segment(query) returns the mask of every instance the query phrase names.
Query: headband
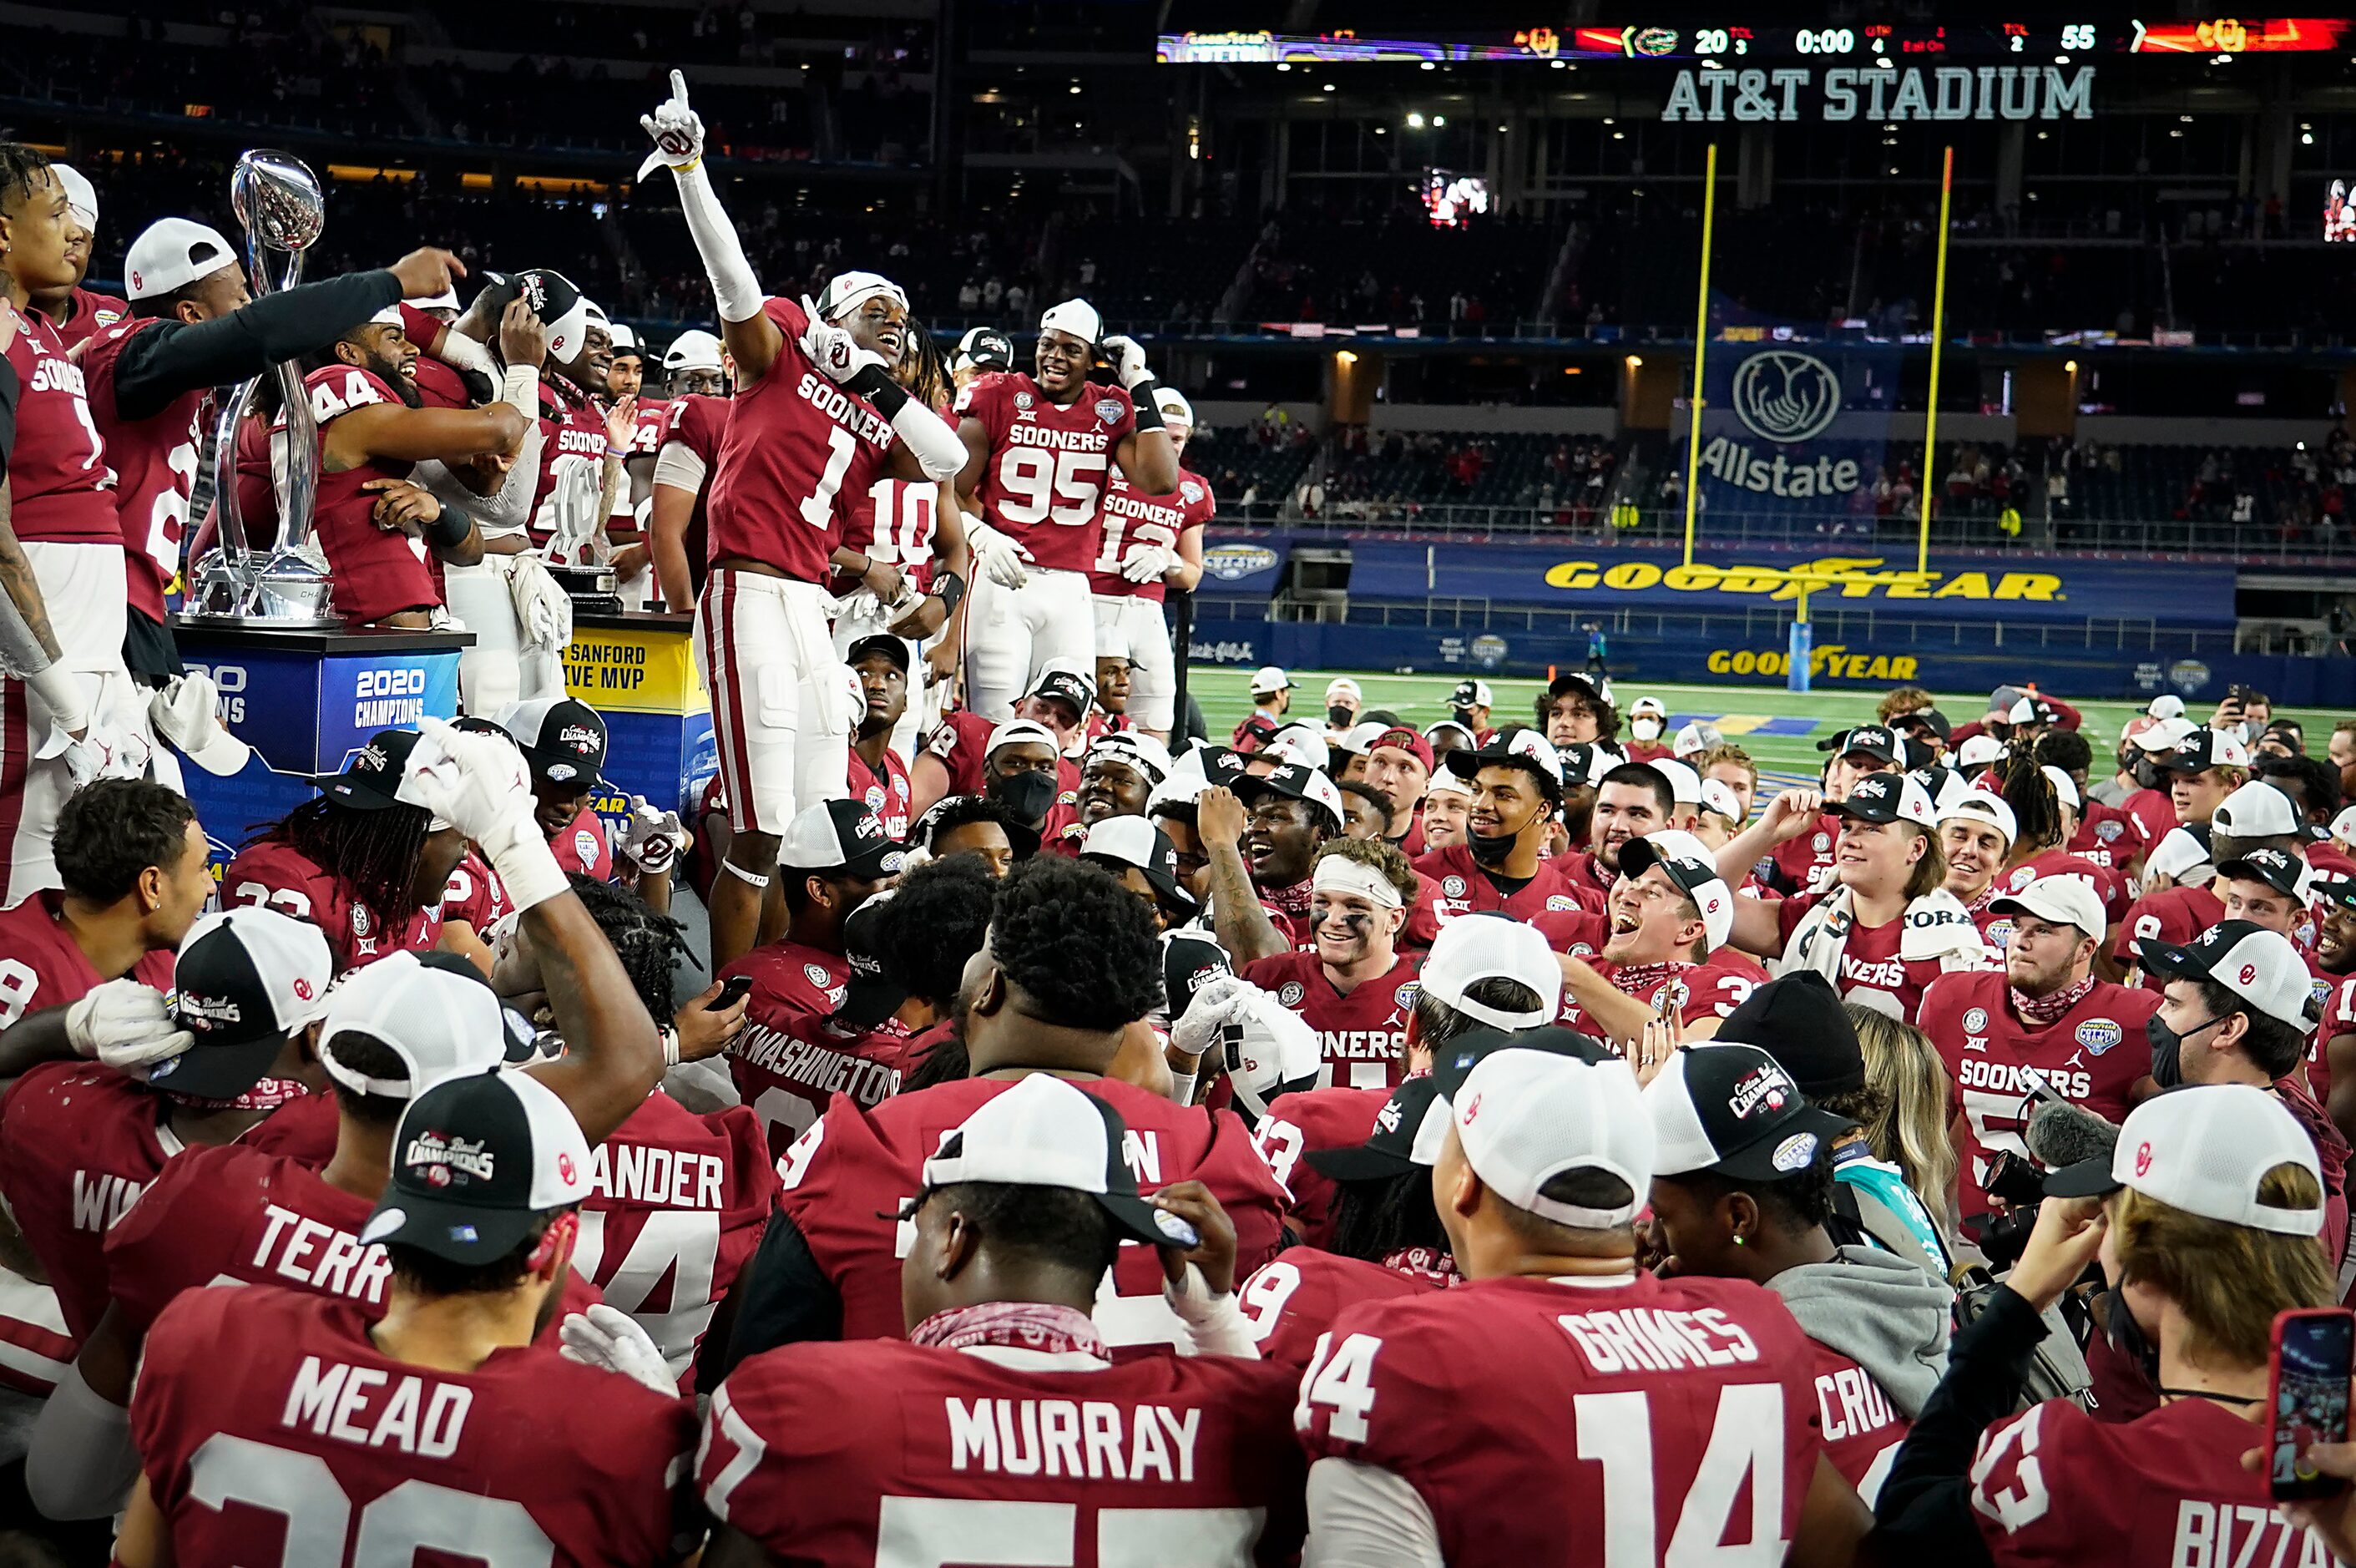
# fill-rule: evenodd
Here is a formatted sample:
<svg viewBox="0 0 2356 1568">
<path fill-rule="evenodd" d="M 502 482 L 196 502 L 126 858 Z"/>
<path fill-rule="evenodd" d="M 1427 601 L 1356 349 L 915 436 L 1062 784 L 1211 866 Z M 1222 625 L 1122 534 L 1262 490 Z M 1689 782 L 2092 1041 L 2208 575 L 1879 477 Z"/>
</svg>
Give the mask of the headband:
<svg viewBox="0 0 2356 1568">
<path fill-rule="evenodd" d="M 1339 854 L 1325 854 L 1317 859 L 1312 869 L 1312 892 L 1346 893 L 1360 896 L 1383 908 L 1397 908 L 1404 903 L 1395 886 L 1376 869 Z"/>
</svg>

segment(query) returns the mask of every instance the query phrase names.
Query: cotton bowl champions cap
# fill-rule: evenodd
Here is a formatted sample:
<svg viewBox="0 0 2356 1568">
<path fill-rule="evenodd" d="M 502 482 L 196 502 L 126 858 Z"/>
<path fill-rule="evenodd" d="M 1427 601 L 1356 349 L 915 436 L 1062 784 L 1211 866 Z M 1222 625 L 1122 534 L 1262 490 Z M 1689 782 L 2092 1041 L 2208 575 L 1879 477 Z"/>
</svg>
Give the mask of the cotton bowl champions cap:
<svg viewBox="0 0 2356 1568">
<path fill-rule="evenodd" d="M 149 1085 L 171 1093 L 211 1100 L 230 1100 L 247 1091 L 270 1070 L 287 1037 L 324 1015 L 335 972 L 334 959 L 320 929 L 268 908 L 248 906 L 204 916 L 189 929 L 176 956 L 173 988 L 166 996 L 166 1011 L 195 1041 L 188 1050 L 153 1064 L 148 1073 Z"/>
<path fill-rule="evenodd" d="M 1672 1176 L 1707 1170 L 1739 1179 L 1779 1180 L 1804 1170 L 1851 1124 L 1842 1118 L 1810 1106 L 1787 1070 L 1765 1050 L 1749 1044 L 1708 1044 L 1673 1052 L 1662 1071 L 1642 1092 L 1658 1144 L 1657 1174 Z"/>
<path fill-rule="evenodd" d="M 543 1217 L 582 1203 L 592 1192 L 592 1155 L 581 1129 L 565 1102 L 531 1075 L 495 1069 L 442 1079 L 416 1097 L 403 1112 L 394 1141 L 391 1178 L 380 1204 L 359 1231 L 362 1245 L 397 1241 L 461 1264 L 487 1262 L 510 1255 Z"/>
<path fill-rule="evenodd" d="M 601 771 L 609 739 L 604 718 L 587 703 L 568 697 L 530 699 L 509 705 L 498 717 L 498 724 L 512 736 L 529 762 L 535 778 L 571 789 L 596 789 L 604 785 Z"/>
</svg>

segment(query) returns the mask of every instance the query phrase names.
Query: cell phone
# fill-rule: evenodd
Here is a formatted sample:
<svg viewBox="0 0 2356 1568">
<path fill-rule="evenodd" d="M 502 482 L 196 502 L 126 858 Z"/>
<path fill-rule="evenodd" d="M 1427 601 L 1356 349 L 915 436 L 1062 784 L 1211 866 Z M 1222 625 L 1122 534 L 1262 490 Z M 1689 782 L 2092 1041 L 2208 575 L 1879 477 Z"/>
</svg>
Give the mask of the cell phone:
<svg viewBox="0 0 2356 1568">
<path fill-rule="evenodd" d="M 721 992 L 706 1007 L 705 1011 L 721 1012 L 732 1008 L 748 993 L 754 983 L 751 975 L 740 974 L 729 978 L 724 983 Z"/>
<path fill-rule="evenodd" d="M 2318 1473 L 2299 1457 L 2313 1444 L 2348 1442 L 2351 1377 L 2356 1374 L 2356 1314 L 2346 1308 L 2290 1309 L 2278 1314 L 2273 1325 L 2267 1424 L 2268 1480 L 2271 1496 L 2280 1501 L 2335 1497 L 2348 1489 L 2348 1482 Z"/>
<path fill-rule="evenodd" d="M 2246 705 L 2249 688 L 2245 684 L 2237 682 L 2229 686 L 2228 700 L 2237 705 Z"/>
</svg>

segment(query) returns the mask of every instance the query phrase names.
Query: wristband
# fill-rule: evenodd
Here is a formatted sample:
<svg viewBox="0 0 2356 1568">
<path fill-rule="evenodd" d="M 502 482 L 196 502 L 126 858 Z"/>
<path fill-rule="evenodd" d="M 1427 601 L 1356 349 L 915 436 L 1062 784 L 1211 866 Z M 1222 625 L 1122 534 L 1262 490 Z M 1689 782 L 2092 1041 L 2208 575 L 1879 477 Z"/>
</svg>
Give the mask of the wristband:
<svg viewBox="0 0 2356 1568">
<path fill-rule="evenodd" d="M 499 401 L 517 408 L 528 421 L 537 422 L 539 415 L 539 371 L 533 366 L 510 366 L 501 374 Z"/>
<path fill-rule="evenodd" d="M 669 1024 L 659 1025 L 659 1034 L 661 1041 L 664 1064 L 667 1069 L 680 1065 L 681 1060 L 680 1036 L 677 1028 Z"/>
<path fill-rule="evenodd" d="M 25 678 L 27 690 L 48 708 L 57 725 L 70 734 L 89 729 L 91 712 L 86 693 L 75 675 L 58 661 Z"/>
<path fill-rule="evenodd" d="M 1162 415 L 1154 401 L 1155 382 L 1149 377 L 1129 390 L 1132 398 L 1134 424 L 1139 431 L 1164 429 Z"/>
<path fill-rule="evenodd" d="M 963 578 L 953 572 L 944 569 L 937 575 L 931 595 L 941 599 L 948 614 L 954 615 L 967 593 L 967 585 Z"/>
<path fill-rule="evenodd" d="M 896 417 L 900 410 L 908 401 L 908 393 L 881 364 L 871 363 L 851 377 L 844 384 L 845 389 L 867 400 L 889 420 Z"/>
<path fill-rule="evenodd" d="M 428 542 L 440 549 L 453 549 L 463 543 L 472 530 L 472 520 L 464 510 L 444 505 L 423 532 Z"/>
<path fill-rule="evenodd" d="M 620 458 L 626 459 L 631 456 L 632 448 L 626 446 L 618 446 L 608 440 L 605 447 L 605 457 L 609 458 Z"/>
</svg>

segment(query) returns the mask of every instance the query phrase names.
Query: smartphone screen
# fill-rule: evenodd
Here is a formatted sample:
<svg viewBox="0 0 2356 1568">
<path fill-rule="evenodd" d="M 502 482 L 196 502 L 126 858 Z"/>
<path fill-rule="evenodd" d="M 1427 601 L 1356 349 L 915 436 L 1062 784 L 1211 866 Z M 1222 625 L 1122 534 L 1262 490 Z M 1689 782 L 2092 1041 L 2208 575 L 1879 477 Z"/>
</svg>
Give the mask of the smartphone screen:
<svg viewBox="0 0 2356 1568">
<path fill-rule="evenodd" d="M 2269 1425 L 2269 1488 L 2276 1499 L 2335 1496 L 2346 1484 L 2322 1476 L 2300 1462 L 2299 1455 L 2309 1444 L 2348 1441 L 2351 1369 L 2356 1367 L 2356 1316 L 2342 1309 L 2284 1313 L 2276 1325 L 2274 1390 Z"/>
</svg>

